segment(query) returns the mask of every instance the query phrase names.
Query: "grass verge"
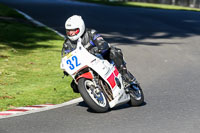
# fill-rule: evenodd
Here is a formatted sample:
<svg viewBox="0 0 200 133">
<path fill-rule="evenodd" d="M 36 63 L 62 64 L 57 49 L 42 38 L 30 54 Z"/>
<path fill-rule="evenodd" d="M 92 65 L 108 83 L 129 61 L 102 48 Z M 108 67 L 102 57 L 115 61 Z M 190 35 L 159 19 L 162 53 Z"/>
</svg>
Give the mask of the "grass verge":
<svg viewBox="0 0 200 133">
<path fill-rule="evenodd" d="M 6 110 L 17 107 L 31 105 L 44 104 L 48 103 L 57 104 L 79 97 L 79 94 L 73 93 L 70 86 L 71 78 L 67 77 L 64 79 L 61 78 L 63 75 L 60 69 L 60 53 L 64 39 L 53 32 L 44 27 L 38 27 L 32 24 L 27 23 L 23 23 L 23 21 L 16 21 L 19 19 L 17 18 L 24 19 L 24 17 L 13 10 L 3 5 L 0 5 L 0 28 L 1 26 L 0 35 L 0 111 Z M 11 17 L 15 19 L 13 20 L 1 19 L 1 16 L 6 17 Z"/>
<path fill-rule="evenodd" d="M 198 8 L 194 8 L 179 6 L 174 5 L 160 4 L 149 3 L 139 2 L 119 2 L 113 1 L 113 2 L 98 0 L 77 0 L 79 1 L 93 3 L 103 4 L 107 5 L 118 6 L 123 6 L 136 7 L 149 8 L 160 9 L 175 10 L 179 10 L 194 11 L 200 11 L 200 9 Z"/>
</svg>

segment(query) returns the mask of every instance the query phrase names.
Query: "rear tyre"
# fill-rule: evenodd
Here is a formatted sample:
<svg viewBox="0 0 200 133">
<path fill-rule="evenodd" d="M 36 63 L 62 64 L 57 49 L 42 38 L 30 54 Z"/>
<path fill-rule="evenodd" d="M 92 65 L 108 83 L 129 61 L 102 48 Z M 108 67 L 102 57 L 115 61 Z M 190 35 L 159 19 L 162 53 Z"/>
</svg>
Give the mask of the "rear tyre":
<svg viewBox="0 0 200 133">
<path fill-rule="evenodd" d="M 81 95 L 84 100 L 89 107 L 96 112 L 100 113 L 107 112 L 109 109 L 109 105 L 107 100 L 106 97 L 102 91 L 100 91 L 100 89 L 94 87 L 94 85 L 92 81 L 88 79 L 82 78 L 80 80 L 79 78 L 78 84 L 78 88 Z"/>
<path fill-rule="evenodd" d="M 131 89 L 129 90 L 130 98 L 129 104 L 134 107 L 139 106 L 141 106 L 144 102 L 144 95 L 142 90 L 139 84 L 135 85 L 136 89 Z"/>
</svg>

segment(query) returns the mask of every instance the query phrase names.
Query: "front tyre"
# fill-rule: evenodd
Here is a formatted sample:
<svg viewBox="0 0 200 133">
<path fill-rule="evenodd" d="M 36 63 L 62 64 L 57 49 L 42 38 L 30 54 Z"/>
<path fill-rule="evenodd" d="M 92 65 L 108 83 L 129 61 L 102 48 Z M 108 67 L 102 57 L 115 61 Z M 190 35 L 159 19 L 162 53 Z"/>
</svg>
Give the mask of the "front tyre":
<svg viewBox="0 0 200 133">
<path fill-rule="evenodd" d="M 99 88 L 95 88 L 93 82 L 91 80 L 83 78 L 82 78 L 78 80 L 78 88 L 81 95 L 84 100 L 90 108 L 96 112 L 102 113 L 108 111 L 109 107 L 108 101 L 107 100 L 104 94 Z"/>
<path fill-rule="evenodd" d="M 130 102 L 129 103 L 130 105 L 135 107 L 138 106 L 142 105 L 144 102 L 144 95 L 142 90 L 139 84 L 135 85 L 136 88 L 135 89 L 131 89 L 129 90 L 130 98 Z"/>
</svg>

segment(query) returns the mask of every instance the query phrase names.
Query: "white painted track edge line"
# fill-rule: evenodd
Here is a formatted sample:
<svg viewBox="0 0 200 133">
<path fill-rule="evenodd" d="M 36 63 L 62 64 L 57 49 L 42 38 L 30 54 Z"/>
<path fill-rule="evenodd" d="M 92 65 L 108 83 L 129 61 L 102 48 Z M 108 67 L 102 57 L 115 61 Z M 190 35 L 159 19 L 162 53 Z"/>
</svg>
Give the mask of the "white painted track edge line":
<svg viewBox="0 0 200 133">
<path fill-rule="evenodd" d="M 16 11 L 22 15 L 27 19 L 38 26 L 43 27 L 45 27 L 50 30 L 54 32 L 60 36 L 64 38 L 65 38 L 65 36 L 59 32 L 55 30 L 40 22 L 34 19 L 25 13 L 17 9 L 15 9 Z"/>
</svg>

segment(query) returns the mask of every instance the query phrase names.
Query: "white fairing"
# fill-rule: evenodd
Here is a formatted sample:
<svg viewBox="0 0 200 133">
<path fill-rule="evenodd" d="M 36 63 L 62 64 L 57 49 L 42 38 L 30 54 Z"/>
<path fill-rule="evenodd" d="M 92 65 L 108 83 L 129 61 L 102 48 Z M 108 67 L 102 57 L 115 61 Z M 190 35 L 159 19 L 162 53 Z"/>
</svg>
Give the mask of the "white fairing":
<svg viewBox="0 0 200 133">
<path fill-rule="evenodd" d="M 121 75 L 117 70 L 115 66 L 111 64 L 106 60 L 101 59 L 91 54 L 85 49 L 81 43 L 81 39 L 79 39 L 77 45 L 76 49 L 67 55 L 63 57 L 61 63 L 60 67 L 70 75 L 71 75 L 73 79 L 79 71 L 86 67 L 88 67 L 92 69 L 98 73 L 109 85 L 112 90 L 114 100 L 113 100 L 109 102 L 110 108 L 111 108 L 121 103 L 128 102 L 130 99 L 130 95 L 125 93 L 124 88 L 122 81 Z M 121 84 L 121 88 L 119 88 L 115 80 L 117 77 Z"/>
</svg>

